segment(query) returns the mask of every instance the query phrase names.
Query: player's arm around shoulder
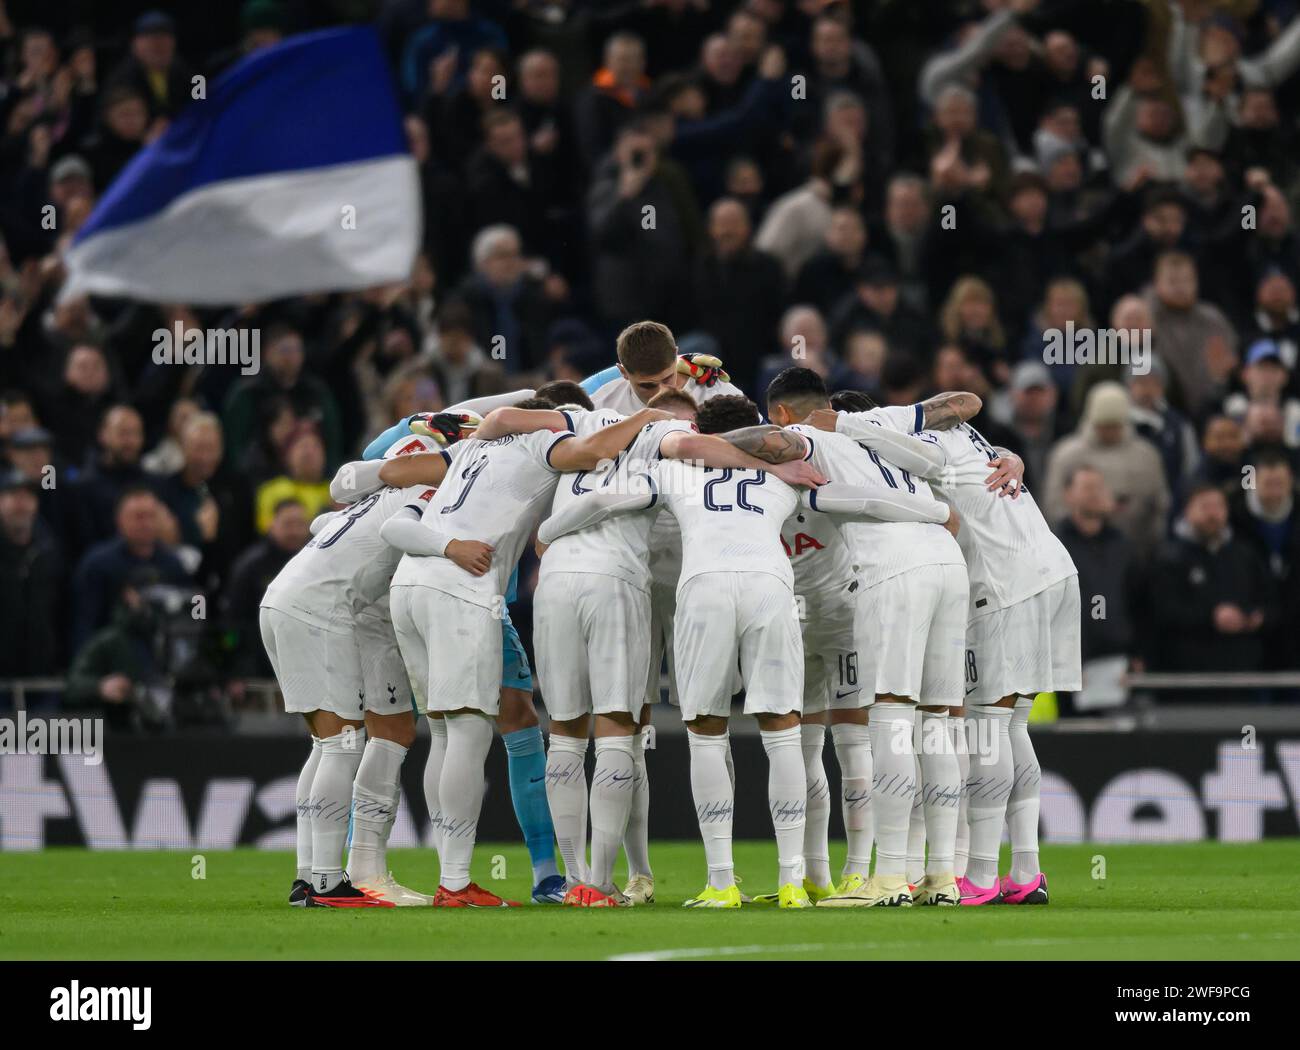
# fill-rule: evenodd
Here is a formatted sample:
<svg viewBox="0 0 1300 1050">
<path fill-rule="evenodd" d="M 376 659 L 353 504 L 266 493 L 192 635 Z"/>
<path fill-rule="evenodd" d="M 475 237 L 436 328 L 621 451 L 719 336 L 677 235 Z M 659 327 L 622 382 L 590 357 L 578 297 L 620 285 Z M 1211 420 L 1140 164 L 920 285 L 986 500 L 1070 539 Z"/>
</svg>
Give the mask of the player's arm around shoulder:
<svg viewBox="0 0 1300 1050">
<path fill-rule="evenodd" d="M 476 430 L 475 436 L 482 440 L 494 440 L 508 435 L 533 433 L 541 430 L 558 431 L 573 431 L 572 421 L 568 414 L 558 410 L 540 409 L 524 409 L 512 407 L 499 407 L 490 412 Z"/>
<path fill-rule="evenodd" d="M 618 422 L 579 438 L 573 438 L 551 446 L 548 455 L 548 466 L 559 472 L 574 472 L 594 469 L 602 463 L 614 459 L 631 444 L 642 428 L 653 422 L 671 418 L 670 414 L 661 410 L 645 408 Z"/>
<path fill-rule="evenodd" d="M 438 487 L 444 479 L 449 466 L 465 443 L 459 443 L 437 452 L 419 453 L 380 462 L 378 478 L 385 484 L 397 488 L 405 488 L 417 485 Z"/>
</svg>

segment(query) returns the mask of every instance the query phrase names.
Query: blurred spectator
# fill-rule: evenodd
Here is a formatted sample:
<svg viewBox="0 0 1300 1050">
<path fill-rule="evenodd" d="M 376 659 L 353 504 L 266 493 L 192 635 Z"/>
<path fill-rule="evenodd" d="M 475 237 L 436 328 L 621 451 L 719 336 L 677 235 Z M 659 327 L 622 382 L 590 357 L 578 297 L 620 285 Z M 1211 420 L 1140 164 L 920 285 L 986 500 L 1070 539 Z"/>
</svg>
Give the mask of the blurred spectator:
<svg viewBox="0 0 1300 1050">
<path fill-rule="evenodd" d="M 631 120 L 638 104 L 649 90 L 650 83 L 646 75 L 646 57 L 644 42 L 636 34 L 620 32 L 610 36 L 604 45 L 604 63 L 595 75 L 589 87 L 579 94 L 576 104 L 577 132 L 581 151 L 588 168 L 594 167 L 615 143 L 616 134 Z"/>
<path fill-rule="evenodd" d="M 647 317 L 660 319 L 674 329 L 680 325 L 690 269 L 689 263 L 702 231 L 696 203 L 680 169 L 660 157 L 656 139 L 635 123 L 621 130 L 612 153 L 598 166 L 588 198 L 588 220 L 594 244 L 593 275 L 596 308 L 609 329 L 615 332 L 633 321 Z"/>
<path fill-rule="evenodd" d="M 310 421 L 319 427 L 325 443 L 327 463 L 339 463 L 342 449 L 341 427 L 337 403 L 328 386 L 318 377 L 305 369 L 306 353 L 302 335 L 288 324 L 278 323 L 270 326 L 264 333 L 260 374 L 241 379 L 230 391 L 223 412 L 229 455 L 236 461 L 242 461 L 253 440 L 259 422 L 267 418 L 268 408 L 285 403 L 298 419 Z"/>
<path fill-rule="evenodd" d="M 1199 463 L 1199 453 L 1195 429 L 1185 416 L 1170 405 L 1166 397 L 1168 375 L 1164 363 L 1153 357 L 1149 373 L 1143 374 L 1130 370 L 1126 376 L 1127 387 L 1133 404 L 1131 416 L 1136 433 L 1153 444 L 1161 456 L 1166 480 L 1174 503 L 1180 503 L 1187 484 L 1191 479 Z"/>
<path fill-rule="evenodd" d="M 1201 460 L 1195 480 L 1216 486 L 1227 492 L 1234 491 L 1241 483 L 1243 466 L 1245 461 L 1246 439 L 1242 425 L 1226 415 L 1216 415 L 1208 418 L 1203 426 L 1201 438 Z"/>
<path fill-rule="evenodd" d="M 983 371 L 991 383 L 1004 384 L 1010 377 L 1007 342 L 998 314 L 993 289 L 978 276 L 962 277 L 952 288 L 940 312 L 941 335 L 946 343 L 960 346 L 972 362 Z"/>
<path fill-rule="evenodd" d="M 101 416 L 114 401 L 110 369 L 103 349 L 95 344 L 85 343 L 72 347 L 65 358 L 60 385 L 41 400 L 41 413 L 46 419 L 59 421 L 56 445 L 59 454 L 70 463 L 79 467 L 86 465 L 94 449 Z"/>
<path fill-rule="evenodd" d="M 1265 666 L 1271 669 L 1294 669 L 1300 666 L 1300 653 L 1294 641 L 1300 636 L 1300 587 L 1296 586 L 1296 570 L 1300 563 L 1300 516 L 1296 507 L 1295 471 L 1288 457 L 1279 450 L 1264 450 L 1254 458 L 1254 484 L 1242 486 L 1230 500 L 1230 520 L 1235 534 L 1252 547 L 1267 567 L 1278 599 L 1278 617 L 1265 631 Z"/>
<path fill-rule="evenodd" d="M 114 605 L 109 624 L 95 631 L 77 653 L 69 672 L 65 699 L 68 706 L 85 709 L 117 729 L 133 728 L 140 723 L 141 708 L 148 706 L 147 696 L 150 689 L 164 685 L 166 669 L 161 661 L 156 636 L 160 624 L 157 612 L 142 593 L 149 581 L 139 573 L 132 575 Z"/>
<path fill-rule="evenodd" d="M 772 380 L 783 369 L 793 366 L 806 367 L 818 373 L 823 379 L 829 391 L 855 388 L 857 378 L 834 354 L 828 345 L 826 324 L 820 314 L 814 307 L 803 304 L 790 307 L 781 318 L 780 329 L 783 352 L 765 357 L 753 388 L 761 398 Z"/>
<path fill-rule="evenodd" d="M 1101 470 L 1082 464 L 1074 469 L 1064 484 L 1063 499 L 1066 515 L 1054 527 L 1079 572 L 1079 586 L 1083 604 L 1082 629 L 1082 658 L 1085 663 L 1100 658 L 1133 654 L 1133 623 L 1130 609 L 1137 570 L 1132 542 L 1111 522 L 1115 512 L 1115 503 Z"/>
<path fill-rule="evenodd" d="M 108 89 L 120 86 L 129 88 L 148 100 L 150 115 L 156 117 L 172 117 L 192 100 L 191 71 L 177 54 L 174 22 L 171 16 L 158 10 L 142 14 L 135 22 L 130 45 L 130 55 L 110 74 L 106 85 Z"/>
<path fill-rule="evenodd" d="M 1204 409 L 1222 388 L 1236 361 L 1236 337 L 1228 320 L 1218 308 L 1199 300 L 1197 271 L 1193 259 L 1185 253 L 1173 251 L 1160 255 L 1156 262 L 1154 284 L 1148 298 L 1152 314 L 1154 351 L 1169 368 L 1179 396 L 1171 399 L 1194 415 Z"/>
<path fill-rule="evenodd" d="M 224 590 L 221 605 L 222 622 L 229 637 L 231 672 L 238 677 L 269 677 L 273 673 L 262 642 L 258 624 L 260 603 L 270 583 L 293 555 L 299 551 L 310 538 L 308 527 L 311 520 L 299 500 L 288 498 L 275 505 L 267 534 L 242 552 L 234 561 Z"/>
<path fill-rule="evenodd" d="M 174 552 L 160 542 L 163 508 L 154 493 L 146 488 L 129 488 L 119 496 L 113 518 L 117 535 L 92 547 L 82 558 L 76 569 L 72 587 L 77 600 L 73 603 L 72 632 L 73 651 L 79 651 L 94 631 L 105 625 L 128 579 L 184 585 L 188 578 Z"/>
<path fill-rule="evenodd" d="M 157 494 L 178 521 L 181 544 L 201 559 L 201 569 L 194 574 L 208 586 L 217 583 L 235 555 L 251 538 L 250 502 L 245 481 L 236 473 L 224 469 L 224 442 L 220 420 L 214 413 L 202 412 L 188 419 L 181 433 L 180 447 L 182 458 L 180 467 L 157 483 Z"/>
<path fill-rule="evenodd" d="M 98 432 L 98 454 L 75 481 L 75 496 L 81 520 L 81 543 L 86 544 L 107 538 L 113 530 L 114 511 L 123 493 L 132 488 L 152 486 L 153 480 L 139 463 L 144 446 L 144 425 L 139 413 L 129 405 L 115 405 L 104 414 Z"/>
<path fill-rule="evenodd" d="M 497 25 L 472 13 L 469 0 L 428 0 L 428 21 L 409 38 L 404 50 L 401 71 L 402 85 L 409 99 L 419 99 L 432 84 L 435 88 L 459 87 L 467 73 L 473 55 L 482 47 L 507 48 L 506 36 Z"/>
<path fill-rule="evenodd" d="M 998 421 L 1008 427 L 1014 436 L 1008 444 L 1025 462 L 1024 484 L 1032 489 L 1046 480 L 1047 460 L 1051 449 L 1064 433 L 1065 418 L 1058 408 L 1060 395 L 1047 367 L 1041 361 L 1027 360 L 1017 365 L 1012 372 L 1009 394 L 1004 402 L 991 406 Z"/>
<path fill-rule="evenodd" d="M 883 334 L 890 348 L 902 351 L 923 362 L 930 355 L 933 332 L 925 314 L 901 301 L 899 276 L 893 265 L 881 259 L 868 257 L 857 275 L 854 290 L 837 304 L 830 318 L 831 340 L 834 346 L 843 346 L 851 332 L 858 330 L 877 331 Z"/>
<path fill-rule="evenodd" d="M 5 598 L 0 604 L 0 634 L 6 641 L 0 656 L 0 677 L 43 676 L 57 672 L 62 650 L 61 611 L 66 569 L 55 541 L 38 523 L 40 487 L 15 469 L 0 472 L 0 592 Z"/>
<path fill-rule="evenodd" d="M 141 457 L 141 465 L 150 474 L 163 476 L 175 473 L 183 464 L 184 458 L 181 446 L 181 436 L 187 423 L 201 411 L 199 404 L 191 398 L 179 398 L 171 404 L 167 419 L 166 432 L 156 445 Z"/>
<path fill-rule="evenodd" d="M 728 369 L 737 385 L 746 386 L 756 377 L 758 363 L 774 345 L 770 334 L 777 330 L 784 293 L 784 278 L 780 265 L 772 255 L 751 246 L 749 217 L 742 204 L 725 197 L 714 203 L 709 213 L 709 235 L 711 246 L 697 262 L 694 283 L 697 326 L 716 340 L 721 358 L 728 363 Z"/>
<path fill-rule="evenodd" d="M 867 243 L 866 227 L 859 210 L 847 204 L 833 208 L 819 249 L 799 267 L 791 296 L 793 303 L 810 303 L 825 315 L 851 291 L 862 264 Z"/>
<path fill-rule="evenodd" d="M 310 519 L 331 507 L 329 478 L 325 473 L 325 452 L 320 436 L 314 426 L 300 422 L 284 441 L 282 458 L 284 467 L 283 473 L 264 482 L 257 487 L 255 498 L 256 528 L 258 533 L 265 534 L 269 529 L 273 520 L 276 507 L 286 499 L 295 499 L 302 505 Z"/>
<path fill-rule="evenodd" d="M 1276 411 L 1280 428 L 1278 439 L 1291 449 L 1300 448 L 1300 400 L 1291 391 L 1291 373 L 1283 360 L 1281 348 L 1272 339 L 1258 339 L 1247 349 L 1244 364 L 1240 373 L 1243 390 L 1228 395 L 1223 401 L 1223 413 L 1243 424 L 1252 406 L 1264 406 Z"/>
<path fill-rule="evenodd" d="M 1276 597 L 1267 567 L 1248 543 L 1234 536 L 1228 520 L 1228 503 L 1222 491 L 1208 484 L 1193 487 L 1174 529 L 1174 536 L 1159 553 L 1148 583 L 1154 623 L 1149 668 L 1161 671 L 1257 671 L 1263 664 L 1265 633 L 1276 620 Z M 1224 690 L 1190 692 L 1187 698 L 1225 700 Z"/>
<path fill-rule="evenodd" d="M 1079 466 L 1091 465 L 1100 471 L 1115 499 L 1114 523 L 1132 543 L 1137 557 L 1143 557 L 1159 545 L 1165 534 L 1170 497 L 1160 456 L 1153 446 L 1135 433 L 1131 419 L 1131 403 L 1125 388 L 1107 381 L 1091 388 L 1082 418 L 1075 433 L 1059 442 L 1048 457 L 1046 486 L 1041 505 L 1050 519 L 1059 519 L 1065 513 L 1064 490 L 1066 481 Z"/>
<path fill-rule="evenodd" d="M 829 141 L 822 141 L 814 151 L 811 175 L 807 182 L 776 199 L 768 210 L 755 238 L 756 247 L 780 260 L 787 278 L 794 278 L 807 261 L 822 247 L 832 221 L 832 204 L 836 193 L 830 178 L 844 155 L 842 149 Z"/>
<path fill-rule="evenodd" d="M 530 272 L 517 231 L 511 226 L 497 225 L 482 229 L 474 240 L 471 251 L 474 271 L 461 286 L 459 293 L 472 313 L 476 341 L 502 363 L 509 373 L 527 372 L 544 362 L 546 333 L 554 314 L 556 297 L 562 297 L 565 289 Z"/>
</svg>

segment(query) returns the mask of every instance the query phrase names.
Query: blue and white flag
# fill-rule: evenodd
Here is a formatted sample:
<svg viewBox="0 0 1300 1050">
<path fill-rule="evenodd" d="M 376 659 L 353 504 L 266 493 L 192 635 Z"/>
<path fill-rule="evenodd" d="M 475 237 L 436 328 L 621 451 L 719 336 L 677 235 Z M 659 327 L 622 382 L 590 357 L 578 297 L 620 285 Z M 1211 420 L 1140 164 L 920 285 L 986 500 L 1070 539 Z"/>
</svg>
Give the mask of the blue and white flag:
<svg viewBox="0 0 1300 1050">
<path fill-rule="evenodd" d="M 417 165 L 408 151 L 390 71 L 374 31 L 365 27 L 328 30 L 296 37 L 248 56 L 211 84 L 207 98 L 186 106 L 158 140 L 137 154 L 109 188 L 77 236 L 65 259 L 70 274 L 62 296 L 84 293 L 203 305 L 255 302 L 291 295 L 374 286 L 409 278 L 420 240 L 422 223 Z"/>
</svg>

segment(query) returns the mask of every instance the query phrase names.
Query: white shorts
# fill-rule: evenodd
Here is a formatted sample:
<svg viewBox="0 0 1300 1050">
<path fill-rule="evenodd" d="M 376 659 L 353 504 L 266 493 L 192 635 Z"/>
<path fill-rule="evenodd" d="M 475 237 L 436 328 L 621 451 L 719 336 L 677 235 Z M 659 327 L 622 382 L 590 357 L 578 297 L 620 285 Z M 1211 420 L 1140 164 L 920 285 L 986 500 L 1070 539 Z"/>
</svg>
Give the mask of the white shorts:
<svg viewBox="0 0 1300 1050">
<path fill-rule="evenodd" d="M 804 662 L 803 713 L 807 715 L 822 713 L 829 709 L 848 710 L 864 707 L 874 702 L 874 650 L 865 645 L 862 588 L 856 581 L 816 600 L 801 601 L 803 615 L 801 621 Z"/>
<path fill-rule="evenodd" d="M 500 617 L 491 610 L 426 586 L 394 586 L 389 594 L 393 625 L 418 709 L 423 712 L 448 711 L 471 708 L 493 717 L 499 714 L 502 658 Z"/>
<path fill-rule="evenodd" d="M 661 671 L 666 654 L 669 686 L 669 703 L 676 706 L 680 703 L 677 685 L 674 644 L 674 619 L 676 607 L 676 587 L 652 582 L 650 592 L 649 661 L 644 700 L 650 705 L 661 701 Z"/>
<path fill-rule="evenodd" d="M 349 721 L 362 721 L 367 709 L 375 709 L 367 703 L 356 641 L 353 632 L 332 632 L 308 624 L 276 609 L 261 607 L 259 615 L 261 635 L 283 697 L 286 713 L 304 714 L 319 710 L 327 711 Z"/>
<path fill-rule="evenodd" d="M 1010 695 L 1031 696 L 1039 692 L 1081 690 L 1081 602 L 1077 575 L 1073 575 L 1022 601 L 971 619 L 966 634 L 966 703 L 988 704 Z"/>
<path fill-rule="evenodd" d="M 891 577 L 869 588 L 866 596 L 874 642 L 877 647 L 876 695 L 890 694 L 913 699 L 920 704 L 958 706 L 963 702 L 963 672 L 968 594 L 968 579 L 965 565 L 922 565 Z"/>
<path fill-rule="evenodd" d="M 650 658 L 650 594 L 618 578 L 595 573 L 553 572 L 542 575 L 535 593 L 533 611 L 535 654 L 547 712 L 552 719 L 570 720 L 593 712 L 597 714 L 623 713 L 638 717 L 643 702 Z"/>
<path fill-rule="evenodd" d="M 367 708 L 382 714 L 399 714 L 410 712 L 414 703 L 413 694 L 392 623 L 387 601 L 363 609 L 356 615 L 354 635 L 358 650 Z M 415 710 L 422 715 L 424 710 L 415 703 Z"/>
<path fill-rule="evenodd" d="M 711 572 L 693 576 L 678 588 L 675 632 L 675 651 L 682 717 L 688 722 L 702 715 L 729 716 L 738 660 L 745 694 L 745 714 L 801 712 L 803 688 L 803 651 L 793 592 L 783 580 L 764 572 Z"/>
</svg>

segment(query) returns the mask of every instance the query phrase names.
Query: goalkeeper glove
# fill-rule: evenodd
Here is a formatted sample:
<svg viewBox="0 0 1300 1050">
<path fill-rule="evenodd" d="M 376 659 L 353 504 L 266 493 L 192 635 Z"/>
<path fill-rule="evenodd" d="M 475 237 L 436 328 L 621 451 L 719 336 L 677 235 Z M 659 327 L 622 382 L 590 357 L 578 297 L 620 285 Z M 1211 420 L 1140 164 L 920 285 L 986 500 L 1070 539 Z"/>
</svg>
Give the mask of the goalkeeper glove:
<svg viewBox="0 0 1300 1050">
<path fill-rule="evenodd" d="M 442 412 L 440 413 L 417 413 L 408 418 L 408 427 L 412 433 L 431 438 L 442 447 L 472 437 L 477 426 L 481 421 L 480 416 L 470 412 Z"/>
<path fill-rule="evenodd" d="M 677 360 L 677 372 L 693 379 L 698 384 L 705 387 L 711 387 L 720 381 L 729 382 L 730 378 L 717 357 L 708 354 L 693 353 L 680 355 Z"/>
</svg>

